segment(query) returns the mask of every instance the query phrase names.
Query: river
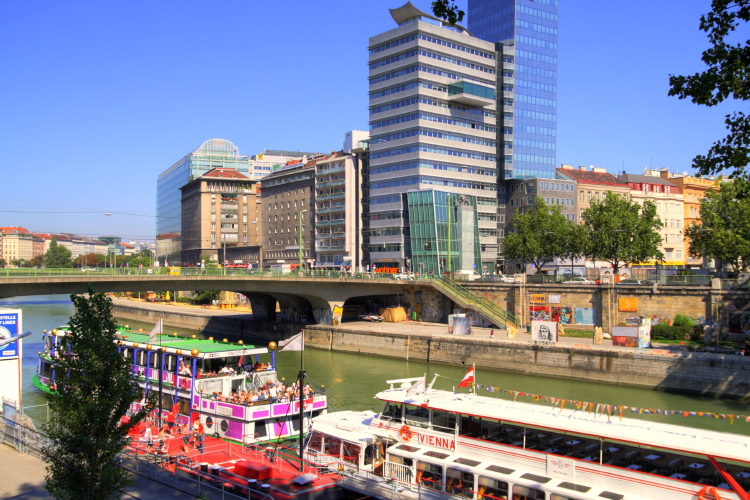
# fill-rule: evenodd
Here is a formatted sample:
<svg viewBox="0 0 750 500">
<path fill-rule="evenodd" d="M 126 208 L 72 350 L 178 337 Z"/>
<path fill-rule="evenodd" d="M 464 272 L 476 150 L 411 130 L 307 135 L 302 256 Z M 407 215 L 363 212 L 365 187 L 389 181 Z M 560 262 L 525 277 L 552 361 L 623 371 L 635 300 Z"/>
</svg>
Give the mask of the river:
<svg viewBox="0 0 750 500">
<path fill-rule="evenodd" d="M 456 367 L 313 349 L 304 352 L 304 366 L 309 377 L 317 384 L 325 386 L 332 411 L 348 409 L 362 410 L 369 409 L 379 410 L 379 404 L 373 397 L 376 392 L 387 388 L 386 380 L 427 375 L 428 384 L 436 372 L 439 376 L 434 387 L 445 389 L 457 386 L 469 367 Z M 476 372 L 476 381 L 481 387 L 476 392 L 493 397 L 511 398 L 510 390 L 542 396 L 612 405 L 620 405 L 643 408 L 746 415 L 750 415 L 750 405 L 738 401 L 683 394 L 676 394 L 644 389 L 503 372 L 482 370 Z M 33 388 L 32 377 L 36 369 L 38 352 L 43 350 L 42 332 L 67 323 L 74 310 L 67 295 L 47 295 L 0 299 L 0 307 L 23 309 L 23 331 L 32 330 L 32 335 L 23 340 L 23 406 L 42 404 L 46 401 L 45 395 Z M 730 420 L 699 416 L 647 415 L 625 410 L 624 416 L 643 418 L 657 421 L 750 435 L 750 424 L 737 418 L 732 425 Z M 300 352 L 286 352 L 277 354 L 278 375 L 292 381 L 300 369 Z M 166 327 L 166 333 L 193 334 L 198 332 L 182 329 Z M 149 330 L 154 326 L 128 321 L 131 327 Z M 531 402 L 533 398 L 518 395 L 518 401 Z M 487 392 L 486 385 L 496 390 Z"/>
</svg>

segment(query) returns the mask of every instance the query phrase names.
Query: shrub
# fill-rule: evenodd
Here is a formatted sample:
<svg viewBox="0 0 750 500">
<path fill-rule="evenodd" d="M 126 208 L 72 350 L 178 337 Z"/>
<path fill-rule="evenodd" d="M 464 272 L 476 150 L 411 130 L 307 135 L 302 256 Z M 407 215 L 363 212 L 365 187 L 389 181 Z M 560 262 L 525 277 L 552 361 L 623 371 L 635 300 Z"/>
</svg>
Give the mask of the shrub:
<svg viewBox="0 0 750 500">
<path fill-rule="evenodd" d="M 651 335 L 652 340 L 685 340 L 687 335 L 691 336 L 694 327 L 670 325 L 662 323 L 652 326 Z"/>
<path fill-rule="evenodd" d="M 674 326 L 695 326 L 695 321 L 687 315 L 682 314 L 676 314 L 675 318 L 673 322 Z"/>
</svg>

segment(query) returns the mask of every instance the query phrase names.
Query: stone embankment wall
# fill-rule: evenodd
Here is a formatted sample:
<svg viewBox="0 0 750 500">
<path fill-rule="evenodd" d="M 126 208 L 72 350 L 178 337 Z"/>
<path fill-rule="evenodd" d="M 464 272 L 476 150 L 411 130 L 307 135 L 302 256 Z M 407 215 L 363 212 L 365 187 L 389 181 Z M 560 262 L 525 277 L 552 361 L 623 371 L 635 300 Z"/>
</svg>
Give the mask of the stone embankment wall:
<svg viewBox="0 0 750 500">
<path fill-rule="evenodd" d="M 309 347 L 341 352 L 349 352 L 453 365 L 475 363 L 477 367 L 520 373 L 602 382 L 621 385 L 722 396 L 750 400 L 750 357 L 701 353 L 670 353 L 651 350 L 635 351 L 631 350 L 621 351 L 598 349 L 591 345 L 569 346 L 533 346 L 525 342 L 514 343 L 487 339 L 435 336 L 421 334 L 364 332 L 321 325 L 306 326 L 305 344 Z"/>
</svg>

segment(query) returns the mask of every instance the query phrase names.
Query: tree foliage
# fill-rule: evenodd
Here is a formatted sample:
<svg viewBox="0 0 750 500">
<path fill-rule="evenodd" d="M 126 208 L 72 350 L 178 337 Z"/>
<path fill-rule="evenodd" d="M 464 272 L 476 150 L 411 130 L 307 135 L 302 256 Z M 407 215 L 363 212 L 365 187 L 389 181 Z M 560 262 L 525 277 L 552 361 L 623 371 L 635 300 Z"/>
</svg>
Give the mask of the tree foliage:
<svg viewBox="0 0 750 500">
<path fill-rule="evenodd" d="M 434 15 L 447 21 L 452 26 L 463 20 L 465 14 L 464 10 L 460 10 L 453 0 L 434 0 L 432 3 L 432 10 Z"/>
<path fill-rule="evenodd" d="M 731 182 L 726 182 L 721 185 L 721 190 L 709 190 L 701 201 L 700 215 L 701 219 L 701 224 L 692 223 L 684 233 L 689 240 L 689 253 L 694 256 L 702 256 L 714 259 L 721 259 L 735 268 L 746 271 L 750 265 L 750 198 L 737 195 L 750 190 L 746 182 L 736 179 Z"/>
<path fill-rule="evenodd" d="M 512 217 L 513 230 L 502 239 L 504 259 L 534 264 L 537 274 L 545 264 L 553 262 L 557 258 L 568 258 L 580 256 L 582 249 L 579 245 L 581 240 L 577 226 L 562 214 L 560 206 L 548 206 L 542 197 L 536 197 L 533 209 L 525 213 L 515 213 Z"/>
<path fill-rule="evenodd" d="M 50 245 L 44 257 L 44 264 L 46 268 L 73 268 L 73 263 L 71 257 L 72 256 L 71 251 L 64 247 L 57 244 L 56 238 L 52 238 Z"/>
<path fill-rule="evenodd" d="M 103 261 L 100 260 L 101 254 L 89 253 L 90 254 L 80 255 L 75 259 L 75 265 L 82 267 L 96 267 Z"/>
<path fill-rule="evenodd" d="M 655 204 L 649 201 L 641 205 L 608 191 L 602 202 L 593 200 L 590 206 L 582 214 L 582 223 L 586 229 L 587 248 L 585 253 L 590 259 L 608 262 L 613 268 L 613 273 L 617 275 L 621 263 L 627 266 L 631 264 L 655 259 L 664 260 L 663 255 L 658 248 L 662 242 L 662 238 L 658 231 L 663 227 L 663 222 L 657 217 Z"/>
<path fill-rule="evenodd" d="M 750 19 L 750 0 L 712 0 L 712 11 L 701 17 L 699 29 L 707 33 L 711 46 L 702 53 L 701 59 L 707 66 L 706 71 L 689 76 L 678 76 L 670 75 L 670 96 L 677 96 L 681 99 L 690 98 L 694 103 L 711 107 L 730 99 L 747 102 L 750 98 L 750 41 L 734 44 L 727 40 L 740 25 L 744 26 Z M 747 178 L 746 166 L 750 163 L 750 116 L 738 111 L 725 116 L 725 125 L 729 132 L 726 137 L 714 143 L 706 155 L 700 155 L 693 159 L 694 166 L 704 175 L 719 173 L 725 169 L 734 169 L 734 176 Z M 748 32 L 745 28 L 743 36 Z"/>
<path fill-rule="evenodd" d="M 103 293 L 96 294 L 89 286 L 89 296 L 70 295 L 77 311 L 69 321 L 70 331 L 60 338 L 56 372 L 56 391 L 50 399 L 51 419 L 44 429 L 54 444 L 43 449 L 44 459 L 47 464 L 46 487 L 51 496 L 64 500 L 83 499 L 96 500 L 120 498 L 120 490 L 131 482 L 128 472 L 118 467 L 115 458 L 125 445 L 127 432 L 145 417 L 154 406 L 153 398 L 139 413 L 132 416 L 129 423 L 120 425 L 121 417 L 125 415 L 131 402 L 141 397 L 141 390 L 131 372 L 132 366 L 118 351 L 115 337 L 117 325 L 112 316 L 112 302 Z"/>
<path fill-rule="evenodd" d="M 149 267 L 152 263 L 153 259 L 150 250 L 144 250 L 140 252 L 132 255 L 130 255 L 125 257 L 125 262 L 131 267 L 136 267 L 140 266 L 145 267 Z"/>
<path fill-rule="evenodd" d="M 198 303 L 203 304 L 207 304 L 214 300 L 218 299 L 220 295 L 218 291 L 207 291 L 193 291 L 193 299 Z"/>
</svg>

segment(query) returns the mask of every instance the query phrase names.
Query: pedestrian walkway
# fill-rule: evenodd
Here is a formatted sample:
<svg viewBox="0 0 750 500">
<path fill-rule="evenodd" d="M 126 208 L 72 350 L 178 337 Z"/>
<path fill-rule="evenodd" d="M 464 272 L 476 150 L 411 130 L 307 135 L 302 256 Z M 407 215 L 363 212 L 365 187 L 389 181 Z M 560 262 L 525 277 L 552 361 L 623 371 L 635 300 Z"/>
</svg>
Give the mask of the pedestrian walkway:
<svg viewBox="0 0 750 500">
<path fill-rule="evenodd" d="M 45 463 L 33 456 L 20 453 L 8 445 L 0 444 L 0 499 L 9 500 L 33 500 L 52 499 L 45 489 Z M 141 476 L 136 476 L 136 483 L 133 487 L 127 488 L 121 497 L 123 499 L 151 499 L 155 498 L 164 499 L 181 499 L 192 498 L 183 492 Z"/>
</svg>

